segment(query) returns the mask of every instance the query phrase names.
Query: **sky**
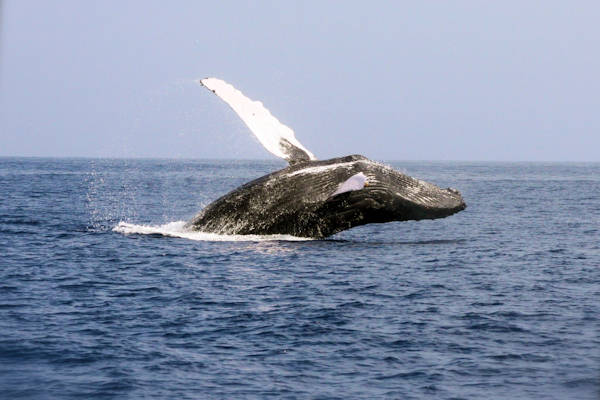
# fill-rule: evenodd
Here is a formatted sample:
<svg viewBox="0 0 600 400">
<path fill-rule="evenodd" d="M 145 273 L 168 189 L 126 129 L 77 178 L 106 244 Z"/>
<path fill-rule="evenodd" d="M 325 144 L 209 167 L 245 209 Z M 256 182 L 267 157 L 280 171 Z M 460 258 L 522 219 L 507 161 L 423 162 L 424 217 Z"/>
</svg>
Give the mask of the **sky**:
<svg viewBox="0 0 600 400">
<path fill-rule="evenodd" d="M 197 84 L 197 79 L 214 76 L 229 82 L 253 99 L 260 100 L 279 120 L 293 129 L 299 141 L 320 159 L 358 153 L 376 160 L 550 161 L 600 161 L 600 2 L 596 1 L 322 1 L 156 1 L 2 0 L 0 63 L 0 156 L 213 158 L 272 159 L 227 105 Z"/>
</svg>

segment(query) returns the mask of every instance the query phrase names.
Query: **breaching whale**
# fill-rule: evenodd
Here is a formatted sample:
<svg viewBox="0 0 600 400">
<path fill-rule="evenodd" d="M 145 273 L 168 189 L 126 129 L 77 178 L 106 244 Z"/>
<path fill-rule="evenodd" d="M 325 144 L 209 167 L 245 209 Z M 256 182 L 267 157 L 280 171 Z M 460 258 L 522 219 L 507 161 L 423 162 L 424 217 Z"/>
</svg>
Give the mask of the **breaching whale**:
<svg viewBox="0 0 600 400">
<path fill-rule="evenodd" d="M 252 101 L 228 83 L 215 78 L 206 78 L 199 82 L 224 101 L 236 112 L 267 150 L 288 161 L 289 166 L 245 184 L 211 203 L 185 225 L 187 229 L 223 234 L 287 234 L 301 237 L 322 238 L 353 227 L 370 223 L 443 218 L 465 209 L 466 205 L 461 195 L 457 190 L 449 188 L 445 189 L 401 173 L 388 166 L 359 155 L 353 155 L 320 161 L 297 140 L 292 130 L 278 121 L 260 102 Z"/>
</svg>

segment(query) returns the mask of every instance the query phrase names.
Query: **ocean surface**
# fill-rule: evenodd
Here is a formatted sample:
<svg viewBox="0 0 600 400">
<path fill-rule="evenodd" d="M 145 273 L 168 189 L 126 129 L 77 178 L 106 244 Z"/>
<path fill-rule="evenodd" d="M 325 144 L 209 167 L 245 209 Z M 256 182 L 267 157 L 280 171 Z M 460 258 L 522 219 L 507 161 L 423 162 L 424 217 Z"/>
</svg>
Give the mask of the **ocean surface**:
<svg viewBox="0 0 600 400">
<path fill-rule="evenodd" d="M 181 225 L 209 202 L 241 184 L 284 166 L 280 161 L 139 160 L 0 158 L 0 399 L 141 399 L 307 399 L 599 399 L 600 381 L 600 164 L 530 163 L 389 162 L 393 166 L 415 177 L 461 190 L 469 208 L 443 220 L 368 225 L 337 234 L 328 240 L 304 240 L 292 237 L 226 236 L 184 232 Z"/>
</svg>

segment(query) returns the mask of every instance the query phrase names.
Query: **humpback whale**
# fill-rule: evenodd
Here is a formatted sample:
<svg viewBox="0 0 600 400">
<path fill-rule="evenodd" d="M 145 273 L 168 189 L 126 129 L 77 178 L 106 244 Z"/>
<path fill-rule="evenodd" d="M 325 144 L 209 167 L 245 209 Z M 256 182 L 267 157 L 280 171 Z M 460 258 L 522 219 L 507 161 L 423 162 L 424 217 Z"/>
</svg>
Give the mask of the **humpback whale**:
<svg viewBox="0 0 600 400">
<path fill-rule="evenodd" d="M 296 139 L 293 130 L 278 121 L 260 102 L 251 100 L 228 83 L 215 78 L 200 79 L 200 84 L 213 92 L 233 109 L 266 149 L 275 155 L 288 161 L 289 166 L 247 183 L 212 202 L 185 225 L 187 229 L 223 234 L 287 234 L 302 237 L 323 238 L 356 226 L 372 223 L 443 218 L 465 209 L 466 205 L 460 193 L 452 188 L 442 189 L 432 184 L 406 175 L 388 166 L 359 155 L 352 155 L 325 160 L 319 160 Z"/>
</svg>

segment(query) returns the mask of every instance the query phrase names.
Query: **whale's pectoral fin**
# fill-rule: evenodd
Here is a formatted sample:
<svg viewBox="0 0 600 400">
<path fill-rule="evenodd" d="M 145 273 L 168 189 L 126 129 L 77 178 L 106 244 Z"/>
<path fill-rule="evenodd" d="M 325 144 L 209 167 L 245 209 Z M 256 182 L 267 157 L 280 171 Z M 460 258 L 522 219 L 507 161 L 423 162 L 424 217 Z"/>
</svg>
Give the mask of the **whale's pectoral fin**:
<svg viewBox="0 0 600 400">
<path fill-rule="evenodd" d="M 285 159 L 292 165 L 303 161 L 316 160 L 316 157 L 297 140 L 293 130 L 282 123 L 270 113 L 261 102 L 251 100 L 238 90 L 231 85 L 219 79 L 213 78 L 200 79 L 200 84 L 208 89 L 224 101 L 233 109 L 259 141 L 267 150 L 276 156 Z"/>
</svg>

